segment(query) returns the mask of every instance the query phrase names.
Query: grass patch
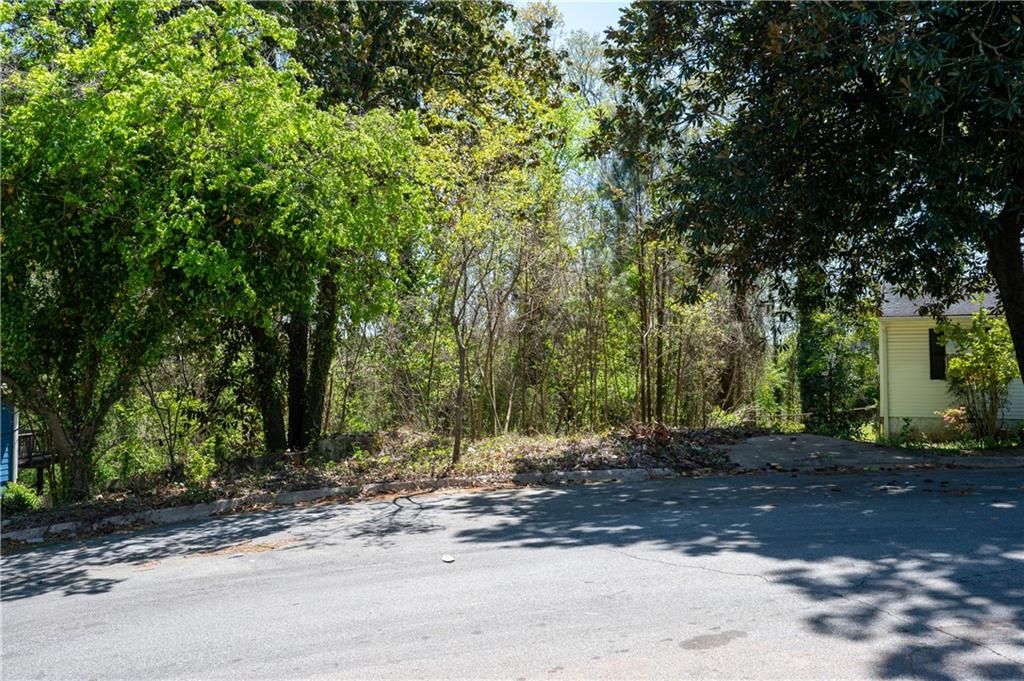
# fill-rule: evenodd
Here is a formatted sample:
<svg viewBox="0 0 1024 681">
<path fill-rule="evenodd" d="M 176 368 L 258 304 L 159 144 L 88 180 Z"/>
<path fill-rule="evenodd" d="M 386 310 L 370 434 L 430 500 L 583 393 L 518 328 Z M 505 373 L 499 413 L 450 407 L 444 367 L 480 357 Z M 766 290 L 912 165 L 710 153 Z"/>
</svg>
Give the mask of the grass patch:
<svg viewBox="0 0 1024 681">
<path fill-rule="evenodd" d="M 900 435 L 887 437 L 881 435 L 874 423 L 865 423 L 854 435 L 853 440 L 867 443 L 883 445 L 916 452 L 955 456 L 965 456 L 980 455 L 985 453 L 1021 449 L 1022 441 L 1020 437 L 1001 437 L 979 438 L 970 437 L 954 438 L 936 438 L 905 428 Z"/>
</svg>

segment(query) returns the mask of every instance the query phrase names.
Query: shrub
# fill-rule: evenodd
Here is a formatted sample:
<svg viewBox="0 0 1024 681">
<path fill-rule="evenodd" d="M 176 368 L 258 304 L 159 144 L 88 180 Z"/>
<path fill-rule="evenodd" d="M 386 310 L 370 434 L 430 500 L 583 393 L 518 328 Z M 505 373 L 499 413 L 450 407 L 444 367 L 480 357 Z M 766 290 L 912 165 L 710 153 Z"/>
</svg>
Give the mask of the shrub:
<svg viewBox="0 0 1024 681">
<path fill-rule="evenodd" d="M 795 344 L 789 343 L 773 358 L 766 362 L 755 391 L 755 401 L 758 424 L 779 429 L 791 429 L 803 425 L 794 420 L 801 410 L 797 380 Z"/>
<path fill-rule="evenodd" d="M 970 429 L 970 425 L 966 408 L 962 406 L 958 406 L 941 411 L 936 413 L 942 418 L 943 422 L 944 434 L 950 438 L 955 440 L 959 440 L 966 437 Z"/>
<path fill-rule="evenodd" d="M 742 414 L 734 411 L 727 411 L 718 406 L 714 406 L 711 411 L 708 418 L 708 427 L 713 428 L 729 428 L 740 427 L 743 423 L 744 419 Z"/>
<path fill-rule="evenodd" d="M 999 435 L 1002 424 L 1002 411 L 1008 397 L 1010 381 L 1019 375 L 1012 342 L 1005 319 L 991 315 L 983 306 L 973 317 L 970 325 L 966 326 L 950 323 L 940 325 L 941 336 L 956 345 L 947 367 L 947 379 L 950 391 L 961 403 L 974 434 L 982 438 L 993 438 Z"/>
<path fill-rule="evenodd" d="M 217 467 L 215 455 L 216 442 L 214 438 L 210 438 L 192 452 L 185 466 L 184 472 L 188 483 L 192 485 L 206 485 Z"/>
<path fill-rule="evenodd" d="M 18 515 L 39 509 L 42 503 L 33 489 L 17 482 L 10 482 L 3 489 L 0 507 L 5 515 Z"/>
</svg>

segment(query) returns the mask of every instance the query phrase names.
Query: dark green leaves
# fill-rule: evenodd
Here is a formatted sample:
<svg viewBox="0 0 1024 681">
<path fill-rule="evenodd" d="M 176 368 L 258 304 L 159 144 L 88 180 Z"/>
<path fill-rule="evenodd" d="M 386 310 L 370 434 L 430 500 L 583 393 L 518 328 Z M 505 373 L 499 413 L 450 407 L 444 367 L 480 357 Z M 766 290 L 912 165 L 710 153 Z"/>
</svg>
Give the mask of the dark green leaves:
<svg viewBox="0 0 1024 681">
<path fill-rule="evenodd" d="M 912 293 L 923 289 L 946 300 L 986 286 L 984 268 L 977 258 L 1000 213 L 1019 211 L 1020 196 L 1008 194 L 1021 177 L 1024 134 L 1020 111 L 1024 95 L 1024 37 L 1013 5 L 994 3 L 838 4 L 684 4 L 636 3 L 610 37 L 611 76 L 626 90 L 625 103 L 605 126 L 608 144 L 620 144 L 638 129 L 652 148 L 665 148 L 673 170 L 664 181 L 676 200 L 662 220 L 685 234 L 710 267 L 725 267 L 740 286 L 766 273 L 778 275 L 780 285 L 809 267 L 829 275 L 816 284 L 849 301 L 884 278 Z"/>
</svg>

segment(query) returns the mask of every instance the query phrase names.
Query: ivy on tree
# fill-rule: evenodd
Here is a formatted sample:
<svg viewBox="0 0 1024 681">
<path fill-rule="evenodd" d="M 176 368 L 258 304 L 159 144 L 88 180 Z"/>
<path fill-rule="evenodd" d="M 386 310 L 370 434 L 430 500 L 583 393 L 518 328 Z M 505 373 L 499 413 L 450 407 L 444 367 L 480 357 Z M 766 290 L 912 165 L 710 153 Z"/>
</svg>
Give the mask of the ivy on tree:
<svg viewBox="0 0 1024 681">
<path fill-rule="evenodd" d="M 378 260 L 397 257 L 386 239 L 418 223 L 420 210 L 413 180 L 420 128 L 414 116 L 374 112 L 362 117 L 317 108 L 316 92 L 302 89 L 298 64 L 267 62 L 268 43 L 287 51 L 294 36 L 265 14 L 239 1 L 183 8 L 167 2 L 3 6 L 6 124 L 2 129 L 4 254 L 3 381 L 18 403 L 43 417 L 66 470 L 67 494 L 80 499 L 89 492 L 97 435 L 110 409 L 135 383 L 143 367 L 158 358 L 170 331 L 185 328 L 202 333 L 212 319 L 234 318 L 259 329 L 278 311 L 304 305 L 314 294 L 313 284 L 336 252 L 371 251 Z M 375 274 L 363 266 L 341 285 L 357 289 Z"/>
</svg>

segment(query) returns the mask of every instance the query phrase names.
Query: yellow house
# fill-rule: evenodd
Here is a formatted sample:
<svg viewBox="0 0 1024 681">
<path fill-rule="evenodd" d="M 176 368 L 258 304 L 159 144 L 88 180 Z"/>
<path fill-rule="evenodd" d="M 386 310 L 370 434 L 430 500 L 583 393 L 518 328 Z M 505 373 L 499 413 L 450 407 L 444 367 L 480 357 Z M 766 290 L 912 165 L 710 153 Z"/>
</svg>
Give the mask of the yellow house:
<svg viewBox="0 0 1024 681">
<path fill-rule="evenodd" d="M 937 341 L 935 319 L 918 315 L 918 309 L 927 302 L 892 296 L 883 301 L 879 323 L 879 412 L 881 432 L 891 436 L 899 435 L 908 419 L 910 427 L 920 432 L 933 435 L 941 434 L 943 422 L 937 413 L 956 405 L 945 380 L 946 346 Z M 1024 420 L 1024 384 L 1016 378 L 1010 385 L 1009 399 L 1003 410 L 1005 427 L 1016 429 Z M 967 323 L 978 308 L 978 303 L 965 301 L 948 308 L 944 314 L 951 322 Z"/>
</svg>

